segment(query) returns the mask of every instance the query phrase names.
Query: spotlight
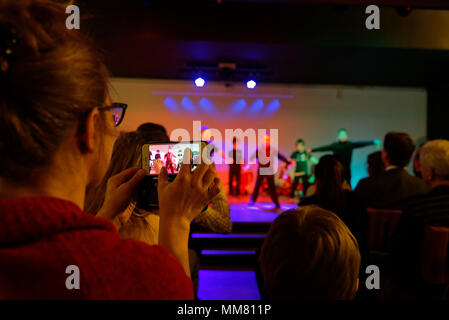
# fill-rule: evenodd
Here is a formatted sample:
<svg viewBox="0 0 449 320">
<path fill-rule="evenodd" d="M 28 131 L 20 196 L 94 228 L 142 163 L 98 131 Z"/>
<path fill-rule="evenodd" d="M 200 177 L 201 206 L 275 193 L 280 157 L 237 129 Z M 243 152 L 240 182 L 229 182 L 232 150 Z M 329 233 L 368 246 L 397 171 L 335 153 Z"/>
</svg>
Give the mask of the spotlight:
<svg viewBox="0 0 449 320">
<path fill-rule="evenodd" d="M 255 81 L 254 80 L 250 80 L 248 81 L 247 82 L 247 88 L 252 89 L 254 89 L 256 86 L 257 85 Z"/>
<path fill-rule="evenodd" d="M 194 82 L 195 82 L 196 87 L 202 87 L 204 86 L 206 81 L 203 78 L 199 77 L 197 78 L 196 78 Z"/>
</svg>

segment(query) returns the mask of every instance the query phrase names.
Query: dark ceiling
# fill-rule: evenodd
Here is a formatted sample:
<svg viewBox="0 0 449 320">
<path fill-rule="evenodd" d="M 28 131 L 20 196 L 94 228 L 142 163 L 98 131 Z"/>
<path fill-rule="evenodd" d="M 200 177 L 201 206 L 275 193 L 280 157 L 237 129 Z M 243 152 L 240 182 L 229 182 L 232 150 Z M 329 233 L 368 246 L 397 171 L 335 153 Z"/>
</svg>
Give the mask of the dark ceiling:
<svg viewBox="0 0 449 320">
<path fill-rule="evenodd" d="M 369 30 L 365 28 L 365 1 L 293 1 L 221 1 L 194 0 L 181 2 L 173 1 L 86 1 L 78 0 L 83 18 L 81 29 L 95 39 L 102 50 L 113 76 L 173 79 L 192 79 L 197 72 L 205 73 L 209 80 L 241 81 L 251 76 L 262 82 L 293 83 L 426 86 L 448 82 L 449 68 L 449 9 L 449 1 L 418 1 L 386 0 L 376 2 L 390 5 L 381 7 L 381 30 Z M 231 62 L 236 64 L 237 69 L 229 73 L 220 72 L 217 68 L 219 62 Z M 404 16 L 404 7 L 391 7 L 391 5 L 413 3 L 414 7 L 409 15 Z"/>
</svg>

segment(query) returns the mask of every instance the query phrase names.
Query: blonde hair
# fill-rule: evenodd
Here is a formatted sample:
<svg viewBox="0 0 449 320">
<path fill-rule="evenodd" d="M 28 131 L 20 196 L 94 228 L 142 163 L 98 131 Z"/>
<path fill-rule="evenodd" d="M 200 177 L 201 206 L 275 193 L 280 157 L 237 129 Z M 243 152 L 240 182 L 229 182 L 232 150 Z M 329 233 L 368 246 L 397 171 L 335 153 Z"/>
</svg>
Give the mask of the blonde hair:
<svg viewBox="0 0 449 320">
<path fill-rule="evenodd" d="M 129 168 L 138 166 L 141 158 L 141 146 L 144 140 L 135 132 L 122 132 L 116 140 L 114 144 L 110 162 L 106 173 L 101 182 L 98 186 L 88 189 L 86 193 L 85 207 L 85 211 L 93 214 L 97 214 L 103 204 L 106 192 L 107 180 L 112 176 L 119 173 L 124 170 Z"/>
<path fill-rule="evenodd" d="M 262 247 L 260 257 L 261 269 L 268 298 L 278 299 L 353 299 L 357 289 L 359 271 L 361 258 L 357 241 L 346 225 L 334 213 L 315 206 L 306 206 L 296 210 L 287 211 L 276 219 L 271 226 Z"/>
<path fill-rule="evenodd" d="M 86 192 L 85 211 L 93 214 L 97 214 L 103 204 L 106 192 L 107 180 L 112 176 L 126 169 L 133 167 L 140 166 L 141 160 L 141 149 L 143 144 L 157 140 L 161 142 L 165 142 L 169 140 L 164 128 L 162 126 L 148 123 L 143 130 L 130 132 L 122 132 L 117 139 L 114 144 L 110 163 L 106 173 L 100 185 L 90 189 Z M 152 245 L 158 243 L 159 220 L 159 216 L 153 213 L 145 211 L 135 208 L 130 218 L 122 227 L 119 231 L 121 236 L 125 238 L 132 238 L 146 243 Z"/>
<path fill-rule="evenodd" d="M 449 140 L 438 139 L 431 141 L 427 142 L 421 149 L 420 153 L 421 165 L 427 168 L 432 170 L 437 178 L 443 180 L 449 180 Z"/>
</svg>

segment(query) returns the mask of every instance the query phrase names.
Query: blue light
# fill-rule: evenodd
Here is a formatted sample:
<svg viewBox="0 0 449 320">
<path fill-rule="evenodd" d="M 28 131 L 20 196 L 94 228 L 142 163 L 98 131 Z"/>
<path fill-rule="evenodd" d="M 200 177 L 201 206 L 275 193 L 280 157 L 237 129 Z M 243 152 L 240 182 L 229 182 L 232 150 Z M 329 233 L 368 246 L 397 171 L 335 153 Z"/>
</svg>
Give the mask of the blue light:
<svg viewBox="0 0 449 320">
<path fill-rule="evenodd" d="M 196 113 L 196 108 L 194 103 L 191 99 L 187 97 L 183 97 L 183 99 L 181 101 L 181 105 L 183 106 L 184 110 L 190 113 Z"/>
<path fill-rule="evenodd" d="M 200 106 L 202 110 L 208 113 L 215 113 L 216 111 L 214 104 L 208 99 L 203 97 L 204 98 L 201 98 L 199 102 L 199 106 Z"/>
<path fill-rule="evenodd" d="M 164 101 L 165 106 L 172 112 L 175 113 L 177 113 L 179 110 L 177 102 L 171 97 L 166 97 L 166 99 Z"/>
<path fill-rule="evenodd" d="M 198 87 L 202 87 L 204 86 L 206 81 L 203 78 L 199 77 L 194 80 L 196 81 L 194 81 L 196 86 Z"/>
<path fill-rule="evenodd" d="M 201 250 L 201 255 L 255 255 L 257 251 L 253 250 Z"/>
<path fill-rule="evenodd" d="M 254 89 L 256 86 L 257 85 L 255 81 L 254 80 L 250 80 L 248 81 L 247 82 L 247 88 L 252 89 Z"/>
<path fill-rule="evenodd" d="M 250 107 L 249 110 L 249 114 L 253 115 L 257 114 L 263 109 L 264 105 L 264 103 L 262 99 L 256 99 Z"/>
<path fill-rule="evenodd" d="M 269 102 L 265 111 L 265 112 L 267 115 L 271 115 L 277 112 L 281 105 L 278 99 L 275 99 L 270 102 Z"/>
<path fill-rule="evenodd" d="M 246 102 L 244 99 L 240 99 L 231 105 L 230 112 L 233 116 L 234 115 L 241 113 L 246 107 Z"/>
</svg>

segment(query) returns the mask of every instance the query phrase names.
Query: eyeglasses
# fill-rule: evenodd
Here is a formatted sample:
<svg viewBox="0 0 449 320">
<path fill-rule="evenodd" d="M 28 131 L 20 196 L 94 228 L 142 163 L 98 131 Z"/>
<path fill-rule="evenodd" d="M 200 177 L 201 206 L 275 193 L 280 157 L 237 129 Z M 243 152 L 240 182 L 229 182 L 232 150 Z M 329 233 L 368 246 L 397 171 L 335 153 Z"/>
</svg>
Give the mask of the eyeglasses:
<svg viewBox="0 0 449 320">
<path fill-rule="evenodd" d="M 104 106 L 97 108 L 100 110 L 112 110 L 113 116 L 113 120 L 115 124 L 116 127 L 120 125 L 120 124 L 123 120 L 125 113 L 126 110 L 128 106 L 124 103 L 112 103 L 112 105 L 108 106 Z"/>
</svg>

